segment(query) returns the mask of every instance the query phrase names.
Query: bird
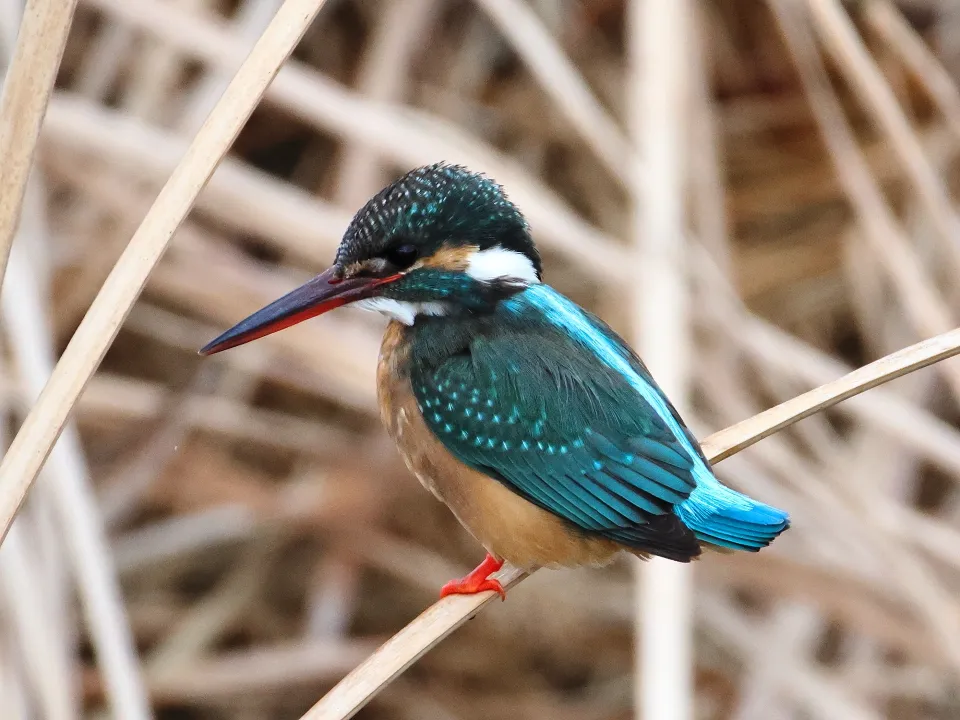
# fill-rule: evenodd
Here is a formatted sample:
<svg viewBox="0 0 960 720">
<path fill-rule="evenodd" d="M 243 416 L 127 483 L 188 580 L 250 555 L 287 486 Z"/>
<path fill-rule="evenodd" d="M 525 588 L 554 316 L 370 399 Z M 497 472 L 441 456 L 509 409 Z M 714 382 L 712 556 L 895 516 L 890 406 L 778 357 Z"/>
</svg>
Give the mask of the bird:
<svg viewBox="0 0 960 720">
<path fill-rule="evenodd" d="M 375 375 L 381 418 L 411 473 L 445 505 L 487 552 L 483 561 L 470 574 L 443 585 L 441 596 L 493 591 L 505 598 L 504 588 L 493 575 L 507 562 L 522 570 L 605 565 L 624 552 L 646 559 L 653 555 L 684 563 L 698 558 L 703 550 L 758 552 L 790 526 L 788 513 L 753 499 L 719 482 L 694 436 L 632 348 L 603 321 L 543 282 L 541 258 L 524 215 L 494 179 L 459 165 L 440 163 L 410 170 L 380 191 L 356 213 L 346 230 L 329 269 L 238 323 L 200 350 L 203 356 L 229 349 L 348 304 L 388 316 Z"/>
</svg>

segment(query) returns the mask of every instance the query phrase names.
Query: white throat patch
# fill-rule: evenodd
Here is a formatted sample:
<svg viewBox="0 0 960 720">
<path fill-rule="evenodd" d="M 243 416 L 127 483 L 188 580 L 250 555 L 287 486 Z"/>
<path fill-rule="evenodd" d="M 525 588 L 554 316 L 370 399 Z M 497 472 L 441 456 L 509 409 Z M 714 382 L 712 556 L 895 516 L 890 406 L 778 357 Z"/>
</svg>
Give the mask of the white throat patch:
<svg viewBox="0 0 960 720">
<path fill-rule="evenodd" d="M 480 281 L 489 281 L 501 279 L 515 279 L 528 284 L 539 284 L 539 280 L 532 262 L 527 256 L 521 253 L 498 246 L 476 252 L 469 259 L 466 271 L 473 278 Z"/>
<path fill-rule="evenodd" d="M 377 311 L 406 325 L 413 325 L 417 315 L 424 315 L 441 316 L 446 314 L 446 308 L 443 303 L 431 302 L 410 302 L 381 297 L 374 297 L 355 302 L 354 306 L 364 310 Z"/>
</svg>

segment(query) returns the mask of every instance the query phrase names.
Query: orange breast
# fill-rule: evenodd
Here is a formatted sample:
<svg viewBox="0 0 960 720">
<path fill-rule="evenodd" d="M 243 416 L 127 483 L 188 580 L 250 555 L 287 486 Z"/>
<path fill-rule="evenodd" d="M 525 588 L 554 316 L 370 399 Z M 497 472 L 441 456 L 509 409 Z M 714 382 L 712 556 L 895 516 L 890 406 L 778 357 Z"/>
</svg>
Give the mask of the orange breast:
<svg viewBox="0 0 960 720">
<path fill-rule="evenodd" d="M 550 513 L 525 500 L 496 480 L 467 466 L 454 457 L 427 427 L 418 408 L 405 367 L 407 362 L 406 327 L 394 321 L 388 327 L 382 345 L 378 368 L 378 394 L 382 418 L 389 434 L 396 443 L 408 467 L 425 487 L 448 506 L 463 526 L 492 554 L 524 569 L 539 567 L 568 567 L 605 564 L 622 548 L 611 541 L 586 536 Z"/>
</svg>

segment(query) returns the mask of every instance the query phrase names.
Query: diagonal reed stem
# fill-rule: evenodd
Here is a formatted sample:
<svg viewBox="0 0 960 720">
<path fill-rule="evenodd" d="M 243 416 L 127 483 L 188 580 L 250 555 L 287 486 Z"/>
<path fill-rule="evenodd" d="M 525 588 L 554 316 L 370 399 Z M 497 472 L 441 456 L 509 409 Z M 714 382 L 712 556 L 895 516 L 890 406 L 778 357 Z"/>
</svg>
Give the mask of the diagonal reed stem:
<svg viewBox="0 0 960 720">
<path fill-rule="evenodd" d="M 6 75 L 0 107 L 0 284 L 4 276 L 11 246 L 19 223 L 21 207 L 43 118 L 52 92 L 71 24 L 77 0 L 27 0 L 14 51 Z"/>
<path fill-rule="evenodd" d="M 286 0 L 227 88 L 147 214 L 104 284 L 66 349 L 43 391 L 0 464 L 0 541 L 5 536 L 31 485 L 49 453 L 78 397 L 97 367 L 170 240 L 265 91 L 281 65 L 293 49 L 325 0 Z"/>
<path fill-rule="evenodd" d="M 712 464 L 726 458 L 806 417 L 874 387 L 940 361 L 960 354 L 960 329 L 956 329 L 895 352 L 835 380 L 707 437 L 700 445 Z M 476 614 L 497 596 L 492 591 L 475 595 L 449 596 L 431 606 L 394 636 L 339 683 L 304 715 L 300 720 L 344 720 L 350 718 L 418 659 Z M 523 571 L 508 566 L 498 576 L 506 589 L 527 577 Z"/>
</svg>

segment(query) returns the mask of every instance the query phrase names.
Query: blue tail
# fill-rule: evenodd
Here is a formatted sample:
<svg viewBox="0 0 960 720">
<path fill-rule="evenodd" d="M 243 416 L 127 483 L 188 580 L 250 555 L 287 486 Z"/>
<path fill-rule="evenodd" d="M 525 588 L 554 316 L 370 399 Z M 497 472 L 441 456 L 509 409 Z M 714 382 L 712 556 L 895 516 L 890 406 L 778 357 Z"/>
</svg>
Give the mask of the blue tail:
<svg viewBox="0 0 960 720">
<path fill-rule="evenodd" d="M 789 526 L 789 517 L 786 512 L 758 502 L 721 484 L 706 467 L 695 469 L 698 485 L 687 499 L 675 508 L 675 513 L 700 541 L 729 549 L 755 552 L 766 546 Z"/>
</svg>

